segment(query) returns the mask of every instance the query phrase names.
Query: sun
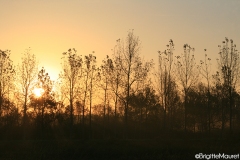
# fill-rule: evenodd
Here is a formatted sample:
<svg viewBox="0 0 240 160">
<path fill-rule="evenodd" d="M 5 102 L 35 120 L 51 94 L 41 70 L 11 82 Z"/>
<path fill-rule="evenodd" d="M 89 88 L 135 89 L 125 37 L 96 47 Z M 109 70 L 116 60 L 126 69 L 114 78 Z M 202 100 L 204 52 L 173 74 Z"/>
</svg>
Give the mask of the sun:
<svg viewBox="0 0 240 160">
<path fill-rule="evenodd" d="M 42 88 L 34 88 L 33 93 L 34 93 L 36 97 L 38 97 L 42 96 L 42 95 L 44 91 Z"/>
</svg>

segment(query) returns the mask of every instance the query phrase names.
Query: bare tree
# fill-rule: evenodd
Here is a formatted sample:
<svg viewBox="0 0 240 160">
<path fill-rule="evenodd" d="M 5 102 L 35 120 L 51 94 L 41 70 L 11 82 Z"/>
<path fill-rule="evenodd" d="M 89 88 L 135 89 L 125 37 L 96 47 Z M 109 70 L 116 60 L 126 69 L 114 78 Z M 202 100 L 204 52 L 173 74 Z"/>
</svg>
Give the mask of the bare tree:
<svg viewBox="0 0 240 160">
<path fill-rule="evenodd" d="M 22 89 L 20 90 L 23 96 L 23 126 L 26 127 L 25 125 L 26 125 L 27 112 L 28 108 L 27 104 L 29 100 L 29 96 L 34 86 L 34 82 L 37 78 L 38 71 L 37 67 L 38 63 L 37 63 L 35 55 L 31 53 L 31 49 L 30 48 L 26 50 L 22 58 L 22 60 L 21 64 L 18 64 L 18 71 L 17 69 L 18 75 L 17 79 L 18 78 L 17 82 L 19 83 L 19 87 Z"/>
<path fill-rule="evenodd" d="M 93 87 L 93 83 L 95 76 L 96 70 L 97 72 L 96 63 L 96 56 L 92 55 L 94 54 L 90 54 L 87 56 L 85 56 L 83 64 L 84 64 L 83 67 L 82 81 L 83 83 L 83 100 L 82 105 L 83 103 L 82 110 L 82 114 L 83 132 L 83 138 L 85 135 L 85 110 L 87 109 L 86 104 L 87 104 L 87 100 L 89 100 L 89 121 L 90 128 L 91 130 L 92 116 L 92 105 Z M 89 99 L 88 98 L 89 95 Z"/>
<path fill-rule="evenodd" d="M 111 60 L 107 54 L 106 60 L 105 58 L 102 62 L 104 63 L 101 66 L 101 82 L 102 82 L 100 86 L 103 89 L 104 93 L 104 104 L 103 113 L 104 129 L 104 134 L 105 136 L 106 120 L 106 108 L 108 104 L 107 105 L 107 101 L 109 101 L 109 99 L 110 91 L 109 93 L 110 87 L 108 87 L 112 85 L 110 85 L 111 83 L 111 79 L 113 75 L 113 63 L 112 58 Z"/>
<path fill-rule="evenodd" d="M 171 93 L 173 86 L 173 57 L 174 45 L 172 40 L 170 40 L 168 45 L 167 46 L 168 49 L 163 52 L 159 51 L 158 50 L 159 55 L 159 59 L 158 70 L 156 75 L 157 79 L 157 86 L 160 97 L 160 101 L 164 111 L 164 121 L 163 119 L 164 124 L 164 128 L 166 128 L 166 120 L 167 112 L 169 112 L 171 105 L 170 107 L 171 101 L 170 103 L 171 97 Z"/>
<path fill-rule="evenodd" d="M 121 49 L 119 48 L 121 45 L 115 45 L 114 49 L 113 50 L 113 55 L 112 74 L 110 76 L 110 88 L 113 93 L 114 105 L 114 113 L 115 129 L 114 127 L 115 137 L 117 134 L 117 128 L 116 123 L 117 125 L 117 120 L 118 116 L 117 116 L 120 109 L 118 106 L 119 106 L 120 93 L 120 85 L 122 81 L 122 77 L 121 76 L 123 71 L 120 64 L 121 64 Z M 117 40 L 117 44 L 121 41 L 120 40 L 120 39 Z"/>
<path fill-rule="evenodd" d="M 96 85 L 96 83 L 98 83 L 99 78 L 98 78 L 100 73 L 99 72 L 99 68 L 97 68 L 96 63 L 96 56 L 95 56 L 92 54 L 91 54 L 90 54 L 87 59 L 86 57 L 87 68 L 88 68 L 87 72 L 89 72 L 89 119 L 90 135 L 91 138 L 92 134 L 92 101 L 93 97 L 94 89 Z"/>
<path fill-rule="evenodd" d="M 230 112 L 229 115 L 229 120 L 230 132 L 232 132 L 232 118 L 233 112 L 232 114 L 233 106 L 233 93 L 236 89 L 236 86 L 239 80 L 240 63 L 239 60 L 239 53 L 236 49 L 236 45 L 234 44 L 232 39 L 225 38 L 225 41 L 222 42 L 222 47 L 220 44 L 219 47 L 219 51 L 220 49 L 219 56 L 218 64 L 220 76 L 222 87 L 223 85 L 223 92 L 227 94 L 226 95 L 228 99 L 228 107 Z M 229 43 L 230 40 L 230 45 Z"/>
<path fill-rule="evenodd" d="M 82 69 L 83 61 L 81 57 L 82 56 L 77 55 L 77 50 L 73 49 L 69 49 L 68 51 L 63 53 L 64 56 L 63 71 L 60 75 L 60 79 L 61 78 L 64 80 L 63 83 L 66 83 L 68 87 L 67 91 L 68 95 L 69 102 L 70 106 L 70 124 L 72 128 L 73 122 L 73 116 L 74 110 L 73 106 L 75 99 L 76 101 L 78 91 L 79 89 L 78 82 L 77 82 L 80 76 L 81 78 L 82 74 Z"/>
<path fill-rule="evenodd" d="M 194 53 L 194 48 L 190 47 L 190 45 L 186 44 L 184 44 L 183 48 L 184 50 L 184 54 L 183 52 L 182 56 L 177 56 L 177 64 L 176 62 L 177 71 L 180 83 L 183 89 L 184 95 L 184 129 L 186 132 L 187 116 L 187 111 L 188 99 L 188 95 L 189 91 L 191 88 L 196 82 L 199 76 L 200 68 L 195 62 Z"/>
<path fill-rule="evenodd" d="M 207 56 L 206 51 L 208 50 L 204 49 L 205 53 L 205 57 L 204 61 L 200 60 L 201 65 L 203 65 L 201 69 L 201 73 L 207 82 L 207 99 L 208 121 L 208 130 L 210 133 L 211 127 L 211 106 L 210 102 L 211 92 L 210 93 L 211 85 L 210 87 L 211 83 L 211 62 L 210 64 L 211 59 L 208 57 Z"/>
<path fill-rule="evenodd" d="M 144 65 L 139 55 L 140 51 L 140 42 L 138 37 L 134 35 L 133 31 L 129 31 L 127 36 L 126 41 L 125 43 L 120 41 L 120 39 L 117 43 L 117 51 L 121 58 L 119 62 L 119 65 L 122 71 L 122 80 L 121 78 L 122 93 L 117 95 L 120 98 L 124 105 L 124 112 L 125 132 L 125 137 L 129 136 L 128 135 L 128 118 L 129 104 L 130 96 L 131 92 L 136 92 L 134 91 L 138 90 L 138 86 L 144 78 L 146 78 L 149 71 L 152 65 L 152 63 L 147 61 Z"/>
<path fill-rule="evenodd" d="M 53 88 L 53 82 L 50 78 L 49 74 L 45 71 L 44 67 L 39 71 L 38 75 L 38 79 L 35 88 L 36 91 L 40 92 L 39 95 L 35 95 L 33 92 L 31 96 L 30 95 L 31 103 L 38 115 L 40 115 L 41 127 L 42 134 L 44 134 L 44 129 L 46 121 L 45 118 L 47 115 L 52 115 L 55 114 L 54 112 L 56 104 L 54 97 L 54 94 L 52 90 Z M 48 118 L 48 122 L 49 124 L 52 120 L 53 122 L 53 117 L 51 120 Z M 51 116 L 47 116 L 49 117 Z"/>
<path fill-rule="evenodd" d="M 0 116 L 1 118 L 2 110 L 2 106 L 5 100 L 8 99 L 8 102 L 10 102 L 10 92 L 13 88 L 14 87 L 14 83 L 15 71 L 13 67 L 13 63 L 11 59 L 10 58 L 10 51 L 8 50 L 4 51 L 0 50 Z"/>
</svg>

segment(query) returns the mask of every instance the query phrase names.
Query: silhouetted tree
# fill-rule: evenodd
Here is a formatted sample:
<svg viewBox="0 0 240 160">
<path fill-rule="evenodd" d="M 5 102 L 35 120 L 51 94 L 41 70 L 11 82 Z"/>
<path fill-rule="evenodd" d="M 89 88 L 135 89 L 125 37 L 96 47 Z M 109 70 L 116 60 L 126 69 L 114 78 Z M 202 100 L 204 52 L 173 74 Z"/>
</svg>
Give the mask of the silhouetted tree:
<svg viewBox="0 0 240 160">
<path fill-rule="evenodd" d="M 232 111 L 234 97 L 233 99 L 233 92 L 235 91 L 237 82 L 238 84 L 239 78 L 240 66 L 239 57 L 239 53 L 236 49 L 236 46 L 231 39 L 225 38 L 225 41 L 222 42 L 222 46 L 219 45 L 219 50 L 220 50 L 219 54 L 219 58 L 218 62 L 219 70 L 220 82 L 223 87 L 223 88 L 222 92 L 225 93 L 226 97 L 228 100 L 227 105 L 229 109 L 229 125 L 231 133 L 232 131 Z M 230 44 L 229 46 L 229 42 L 230 40 Z"/>
<path fill-rule="evenodd" d="M 90 135 L 90 139 L 92 136 L 92 103 L 94 88 L 95 88 L 97 83 L 99 82 L 100 76 L 99 68 L 97 68 L 96 63 L 96 56 L 95 56 L 92 54 L 90 54 L 86 60 L 87 68 L 87 72 L 89 72 L 89 119 Z"/>
<path fill-rule="evenodd" d="M 157 129 L 158 131 L 158 123 L 157 123 L 159 119 L 159 111 L 160 105 L 158 101 L 159 97 L 156 94 L 154 89 L 149 85 L 148 84 L 145 88 L 140 91 L 131 94 L 130 96 L 130 100 L 129 105 L 132 106 L 131 111 L 129 114 L 131 115 L 131 119 L 137 123 L 135 125 L 139 126 L 139 134 L 142 135 L 142 131 L 143 132 L 147 133 L 147 130 L 152 129 Z M 152 128 L 149 127 L 151 126 Z"/>
<path fill-rule="evenodd" d="M 91 129 L 92 117 L 91 119 L 92 113 L 92 100 L 93 86 L 94 72 L 95 72 L 97 68 L 96 67 L 96 56 L 92 55 L 94 54 L 89 54 L 89 55 L 84 57 L 84 60 L 83 65 L 84 63 L 83 70 L 83 75 L 82 79 L 83 85 L 83 100 L 82 105 L 83 103 L 82 110 L 82 115 L 83 133 L 83 137 L 85 137 L 85 113 L 87 109 L 86 104 L 87 104 L 88 96 L 89 94 L 89 121 L 90 127 Z"/>
<path fill-rule="evenodd" d="M 213 86 L 214 84 L 213 93 L 213 100 L 214 98 L 213 102 L 212 100 L 213 106 L 212 108 L 214 112 L 212 114 L 214 126 L 216 124 L 214 123 L 221 121 L 221 125 L 222 131 L 223 131 L 226 121 L 227 112 L 226 107 L 226 94 L 225 94 L 223 85 L 221 83 L 220 75 L 218 71 L 213 76 L 214 81 Z"/>
<path fill-rule="evenodd" d="M 4 125 L 2 126 L 11 127 L 15 127 L 19 126 L 19 123 L 21 116 L 19 112 L 19 110 L 17 106 L 11 101 L 9 100 L 11 99 L 5 98 L 4 98 L 2 102 L 1 119 L 0 124 Z"/>
<path fill-rule="evenodd" d="M 186 44 L 184 44 L 183 49 L 184 49 L 184 53 L 180 56 L 177 56 L 177 62 L 176 64 L 178 76 L 180 83 L 183 89 L 184 95 L 184 129 L 186 132 L 187 117 L 187 113 L 188 97 L 188 93 L 191 88 L 197 80 L 199 76 L 199 67 L 196 65 L 194 55 L 194 48 L 190 47 L 190 45 Z"/>
<path fill-rule="evenodd" d="M 207 57 L 206 50 L 207 49 L 204 49 L 205 53 L 205 57 L 204 61 L 200 60 L 201 65 L 203 65 L 201 69 L 201 73 L 207 82 L 207 106 L 208 114 L 207 112 L 208 116 L 208 130 L 210 133 L 211 127 L 211 99 L 210 101 L 211 93 L 210 91 L 211 87 L 211 62 L 210 64 L 211 59 Z"/>
<path fill-rule="evenodd" d="M 34 86 L 34 82 L 37 78 L 37 72 L 38 74 L 37 68 L 38 63 L 37 63 L 35 55 L 31 53 L 30 54 L 31 50 L 30 48 L 26 50 L 22 58 L 22 60 L 21 64 L 18 64 L 17 77 L 17 83 L 19 83 L 18 87 L 21 89 L 19 90 L 23 96 L 23 126 L 26 127 L 27 113 L 28 108 L 27 104 L 29 101 L 29 96 Z"/>
<path fill-rule="evenodd" d="M 56 103 L 54 98 L 54 94 L 52 90 L 53 88 L 53 82 L 50 78 L 50 76 L 46 72 L 44 68 L 43 68 L 39 71 L 38 76 L 38 80 L 36 86 L 35 84 L 35 89 L 37 89 L 42 90 L 42 91 L 41 95 L 37 96 L 33 93 L 32 94 L 30 100 L 31 98 L 31 105 L 33 106 L 33 110 L 34 110 L 37 116 L 36 118 L 38 118 L 39 116 L 41 123 L 41 127 L 42 133 L 44 132 L 44 128 L 45 124 L 50 125 L 51 122 L 54 122 L 55 118 Z"/>
<path fill-rule="evenodd" d="M 113 63 L 112 59 L 108 58 L 110 57 L 108 55 L 105 60 L 104 58 L 103 62 L 102 60 L 103 64 L 101 66 L 101 73 L 100 71 L 101 78 L 101 82 L 100 87 L 103 89 L 104 93 L 104 101 L 103 99 L 104 103 L 103 113 L 104 129 L 104 133 L 105 135 L 106 119 L 106 109 L 108 104 L 106 103 L 109 102 L 110 88 L 111 87 L 109 87 L 112 82 L 111 83 L 111 79 L 113 75 L 113 71 L 114 67 L 113 68 Z"/>
<path fill-rule="evenodd" d="M 63 71 L 60 75 L 60 79 L 61 77 L 63 80 L 62 84 L 63 82 L 68 87 L 67 90 L 68 95 L 67 98 L 69 99 L 70 113 L 70 125 L 72 129 L 73 123 L 73 116 L 74 110 L 73 105 L 75 100 L 76 100 L 79 89 L 80 89 L 77 80 L 78 82 L 79 77 L 83 76 L 82 75 L 82 69 L 83 61 L 81 57 L 82 56 L 77 55 L 77 50 L 73 49 L 69 49 L 68 51 L 63 53 L 64 56 Z"/>
<path fill-rule="evenodd" d="M 121 50 L 119 49 L 119 45 L 115 45 L 115 46 L 113 50 L 113 68 L 110 81 L 111 81 L 110 84 L 111 87 L 110 87 L 114 95 L 113 97 L 114 101 L 114 120 L 116 125 L 117 121 L 119 113 L 118 113 L 120 109 L 119 106 L 120 105 L 119 100 L 121 100 L 120 95 L 121 92 L 120 91 L 122 79 L 122 75 L 121 77 L 123 71 L 120 64 L 121 64 Z M 116 137 L 117 127 L 115 124 L 114 129 L 115 135 Z M 118 44 L 120 41 L 120 39 L 118 39 L 117 42 Z"/>
<path fill-rule="evenodd" d="M 117 95 L 120 98 L 124 105 L 124 112 L 125 130 L 125 134 L 126 138 L 128 134 L 128 119 L 129 103 L 129 99 L 131 92 L 134 92 L 134 90 L 138 90 L 138 86 L 144 78 L 146 78 L 149 71 L 152 65 L 152 63 L 147 61 L 144 65 L 139 55 L 140 51 L 140 43 L 139 38 L 134 35 L 133 31 L 129 31 L 127 36 L 125 44 L 119 40 L 117 43 L 117 47 L 116 49 L 118 54 L 120 58 L 119 65 L 122 71 L 122 80 L 121 78 L 122 93 Z"/>
<path fill-rule="evenodd" d="M 174 80 L 173 77 L 173 57 L 174 45 L 172 40 L 170 40 L 168 45 L 167 46 L 168 49 L 163 52 L 159 51 L 158 50 L 159 56 L 158 62 L 159 62 L 158 66 L 158 70 L 156 74 L 157 80 L 157 87 L 160 97 L 161 104 L 164 110 L 164 121 L 163 119 L 164 124 L 164 128 L 166 128 L 166 121 L 167 111 L 169 114 L 170 106 L 171 102 L 170 101 L 171 97 L 170 96 L 173 87 L 172 86 Z"/>
<path fill-rule="evenodd" d="M 0 50 L 0 116 L 1 118 L 3 104 L 6 103 L 3 101 L 8 101 L 10 106 L 10 92 L 14 89 L 14 83 L 15 71 L 13 67 L 13 63 L 11 59 L 10 58 L 10 51 L 8 50 L 4 51 Z"/>
<path fill-rule="evenodd" d="M 202 83 L 199 83 L 193 87 L 189 90 L 188 97 L 189 97 L 188 118 L 188 126 L 190 126 L 194 132 L 199 131 L 203 132 L 208 130 L 208 87 Z"/>
</svg>

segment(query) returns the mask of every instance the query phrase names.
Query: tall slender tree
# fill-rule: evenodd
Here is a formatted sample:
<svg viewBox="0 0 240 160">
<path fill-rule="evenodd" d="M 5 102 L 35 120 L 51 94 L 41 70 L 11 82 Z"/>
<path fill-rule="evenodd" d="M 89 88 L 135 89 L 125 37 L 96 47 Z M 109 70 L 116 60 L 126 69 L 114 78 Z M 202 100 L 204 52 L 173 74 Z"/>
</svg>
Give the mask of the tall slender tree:
<svg viewBox="0 0 240 160">
<path fill-rule="evenodd" d="M 90 139 L 92 136 L 92 107 L 94 92 L 94 88 L 96 87 L 96 83 L 98 83 L 99 78 L 98 78 L 100 73 L 99 72 L 99 68 L 97 68 L 96 63 L 96 56 L 92 55 L 95 53 L 93 51 L 93 54 L 90 54 L 88 57 L 87 65 L 89 70 L 88 69 L 89 75 L 89 119 L 90 135 Z"/>
<path fill-rule="evenodd" d="M 184 43 L 183 50 L 184 48 L 184 52 L 181 56 L 177 56 L 177 63 L 176 63 L 178 78 L 179 76 L 179 81 L 183 89 L 184 97 L 184 129 L 186 132 L 187 122 L 187 115 L 188 99 L 188 95 L 189 91 L 191 88 L 196 82 L 199 76 L 200 68 L 196 63 L 195 61 L 194 54 L 194 50 L 196 50 L 189 45 Z"/>
<path fill-rule="evenodd" d="M 111 78 L 113 75 L 113 63 L 112 58 L 111 60 L 107 54 L 106 60 L 105 58 L 102 62 L 104 63 L 101 66 L 101 80 L 102 84 L 99 86 L 103 89 L 104 93 L 104 104 L 103 113 L 104 129 L 104 134 L 105 136 L 106 120 L 106 110 L 108 100 L 109 102 L 109 97 L 110 91 L 109 93 L 110 88 L 109 90 L 110 86 L 109 88 L 111 82 Z"/>
<path fill-rule="evenodd" d="M 121 58 L 119 62 L 119 65 L 122 71 L 122 77 L 121 81 L 122 91 L 121 96 L 119 93 L 118 97 L 120 98 L 124 105 L 124 115 L 125 128 L 124 130 L 125 136 L 127 139 L 128 133 L 128 117 L 130 96 L 131 92 L 136 92 L 134 91 L 138 90 L 138 86 L 144 78 L 146 78 L 149 72 L 152 65 L 152 63 L 147 61 L 144 65 L 140 57 L 140 41 L 138 37 L 134 35 L 133 31 L 129 31 L 125 43 L 120 41 L 120 39 L 117 43 L 117 51 Z"/>
<path fill-rule="evenodd" d="M 225 38 L 225 41 L 222 42 L 222 45 L 223 46 L 219 45 L 219 57 L 218 64 L 221 82 L 221 83 L 223 87 L 223 93 L 225 93 L 227 97 L 228 101 L 227 103 L 229 110 L 229 122 L 230 132 L 232 132 L 232 128 L 233 110 L 233 99 L 234 101 L 233 94 L 236 90 L 236 86 L 239 80 L 240 66 L 239 57 L 239 53 L 236 48 L 236 45 L 234 44 L 232 39 Z M 230 40 L 230 45 L 229 43 Z"/>
<path fill-rule="evenodd" d="M 69 49 L 68 51 L 63 53 L 64 57 L 63 67 L 63 71 L 60 75 L 60 79 L 61 78 L 64 80 L 63 83 L 66 83 L 68 87 L 67 91 L 68 95 L 70 110 L 70 124 L 71 128 L 72 128 L 74 119 L 74 109 L 73 105 L 77 97 L 77 94 L 79 89 L 78 80 L 82 75 L 82 71 L 83 61 L 81 56 L 77 55 L 77 51 L 74 47 L 73 49 Z M 72 129 L 71 130 L 72 133 Z M 71 132 L 70 134 L 72 134 Z"/>
<path fill-rule="evenodd" d="M 83 62 L 83 74 L 82 78 L 83 86 L 83 90 L 82 115 L 83 133 L 83 137 L 85 137 L 85 112 L 87 108 L 87 103 L 89 99 L 89 119 L 90 131 L 91 133 L 92 117 L 92 105 L 93 87 L 93 83 L 96 70 L 97 70 L 96 65 L 96 56 L 92 55 L 94 54 L 90 54 L 86 56 L 85 55 Z"/>
<path fill-rule="evenodd" d="M 201 73 L 207 82 L 207 102 L 208 118 L 208 130 L 210 134 L 211 126 L 211 99 L 210 101 L 211 93 L 210 91 L 211 87 L 211 62 L 210 64 L 211 60 L 209 57 L 207 57 L 206 51 L 208 50 L 204 49 L 205 53 L 205 56 L 204 61 L 200 60 L 201 65 L 203 65 L 201 69 Z"/>
<path fill-rule="evenodd" d="M 27 112 L 28 108 L 27 104 L 29 101 L 29 96 L 34 86 L 34 84 L 37 78 L 38 70 L 38 63 L 37 63 L 35 55 L 31 53 L 31 49 L 29 48 L 27 48 L 23 56 L 21 64 L 18 64 L 18 71 L 17 69 L 18 78 L 17 82 L 19 83 L 20 90 L 23 96 L 23 126 L 26 127 L 27 116 Z"/>
<path fill-rule="evenodd" d="M 167 50 L 163 51 L 165 52 L 158 51 L 159 55 L 159 59 L 158 70 L 156 75 L 157 79 L 157 86 L 160 97 L 161 104 L 163 108 L 164 112 L 164 121 L 163 119 L 164 124 L 163 125 L 165 129 L 166 127 L 166 122 L 167 112 L 169 112 L 171 105 L 170 107 L 171 102 L 170 101 L 171 97 L 171 93 L 173 86 L 172 87 L 174 78 L 173 71 L 173 58 L 174 44 L 172 40 L 170 38 L 169 45 L 167 45 Z"/>
<path fill-rule="evenodd" d="M 120 52 L 119 45 L 115 45 L 114 49 L 113 50 L 113 58 L 112 73 L 110 77 L 110 88 L 113 93 L 114 105 L 114 119 L 115 123 L 116 125 L 117 124 L 118 112 L 120 108 L 121 107 L 118 107 L 120 103 L 119 102 L 119 98 L 121 101 L 120 94 L 120 89 L 121 85 L 120 85 L 122 81 L 122 76 L 121 76 L 123 71 L 120 64 L 121 64 L 121 56 Z M 115 137 L 117 134 L 117 126 L 115 125 L 114 131 L 115 133 Z M 118 44 L 120 41 L 120 39 L 118 39 L 117 42 Z"/>
<path fill-rule="evenodd" d="M 10 91 L 13 89 L 14 85 L 15 70 L 14 69 L 12 60 L 10 58 L 10 50 L 8 50 L 4 51 L 0 50 L 0 116 L 1 118 L 2 108 L 4 101 L 8 99 L 9 103 L 10 98 L 9 95 L 10 95 Z"/>
<path fill-rule="evenodd" d="M 45 71 L 44 67 L 39 71 L 38 75 L 38 79 L 34 90 L 40 92 L 39 95 L 36 95 L 36 93 L 33 93 L 30 98 L 31 100 L 31 104 L 34 108 L 36 111 L 38 115 L 36 116 L 40 115 L 41 127 L 42 135 L 44 132 L 45 124 L 47 120 L 45 120 L 45 116 L 46 118 L 48 114 L 49 115 L 48 117 L 53 114 L 55 114 L 54 112 L 56 104 L 54 97 L 53 88 L 53 82 L 50 78 L 49 74 Z M 49 121 L 47 122 L 50 123 Z M 47 119 L 49 120 L 49 118 Z"/>
</svg>

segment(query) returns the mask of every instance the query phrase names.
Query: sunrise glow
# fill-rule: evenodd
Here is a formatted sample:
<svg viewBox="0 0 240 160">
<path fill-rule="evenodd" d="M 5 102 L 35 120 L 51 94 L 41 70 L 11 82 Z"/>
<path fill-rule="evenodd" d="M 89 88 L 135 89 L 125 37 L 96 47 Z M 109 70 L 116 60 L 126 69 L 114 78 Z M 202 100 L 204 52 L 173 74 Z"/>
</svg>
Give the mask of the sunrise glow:
<svg viewBox="0 0 240 160">
<path fill-rule="evenodd" d="M 207 159 L 220 157 L 228 159 L 239 159 L 240 137 L 240 0 L 88 0 L 0 0 L 0 110 L 0 159 L 147 159 L 151 160 L 160 159 Z"/>
<path fill-rule="evenodd" d="M 41 88 L 35 88 L 33 91 L 34 95 L 37 97 L 41 97 L 44 92 L 45 91 Z"/>
</svg>

